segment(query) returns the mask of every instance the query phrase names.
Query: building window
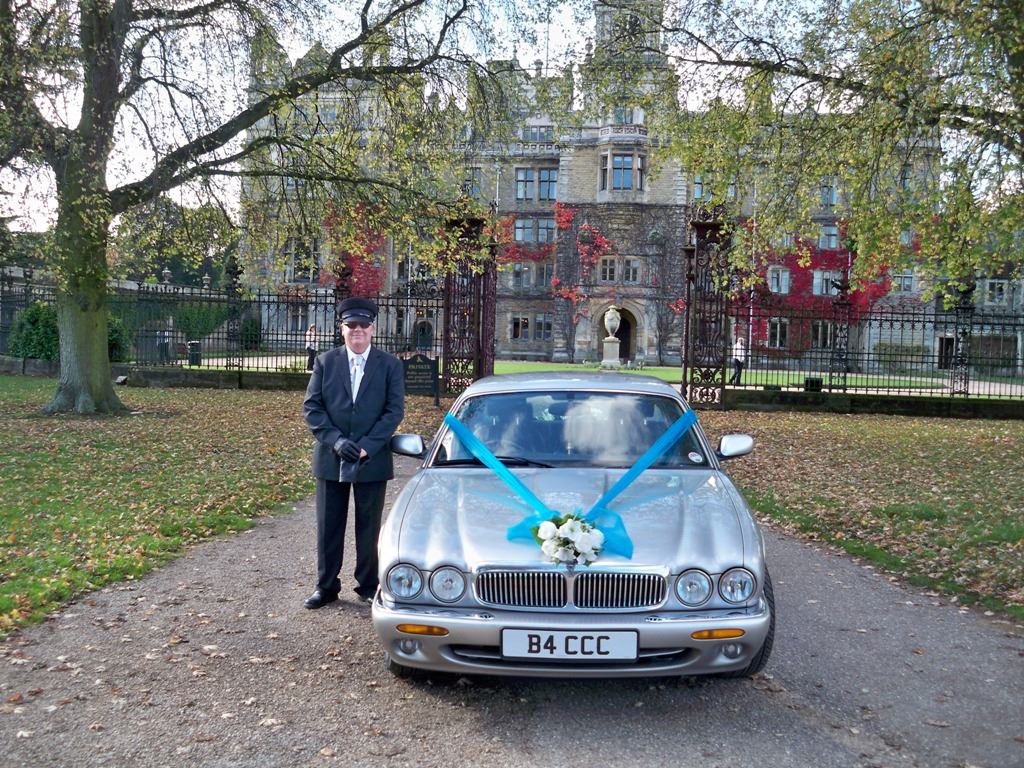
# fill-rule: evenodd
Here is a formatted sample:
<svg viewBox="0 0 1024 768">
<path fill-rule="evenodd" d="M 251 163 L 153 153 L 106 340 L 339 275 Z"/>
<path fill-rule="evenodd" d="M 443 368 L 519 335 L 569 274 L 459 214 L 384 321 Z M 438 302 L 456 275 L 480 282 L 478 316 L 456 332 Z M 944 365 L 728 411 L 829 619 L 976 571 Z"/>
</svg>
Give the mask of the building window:
<svg viewBox="0 0 1024 768">
<path fill-rule="evenodd" d="M 727 199 L 731 202 L 735 202 L 738 197 L 738 189 L 736 181 L 732 181 L 728 184 L 727 191 Z"/>
<path fill-rule="evenodd" d="M 554 276 L 554 264 L 551 262 L 537 262 L 535 269 L 535 287 L 540 288 L 545 288 L 549 287 Z"/>
<path fill-rule="evenodd" d="M 820 191 L 821 207 L 828 209 L 834 208 L 838 200 L 838 180 L 834 177 L 828 177 L 821 182 Z"/>
<path fill-rule="evenodd" d="M 513 265 L 512 280 L 512 284 L 513 290 L 520 290 L 530 287 L 530 264 L 518 262 Z"/>
<path fill-rule="evenodd" d="M 788 294 L 790 287 L 790 270 L 782 267 L 769 267 L 767 276 L 769 289 L 772 293 L 781 294 Z"/>
<path fill-rule="evenodd" d="M 623 261 L 622 281 L 625 283 L 639 283 L 640 279 L 640 261 L 637 259 L 628 258 Z"/>
<path fill-rule="evenodd" d="M 549 340 L 552 338 L 553 320 L 551 313 L 544 313 L 535 315 L 534 340 Z"/>
<path fill-rule="evenodd" d="M 632 189 L 633 183 L 633 155 L 612 155 L 612 190 L 623 190 Z"/>
<path fill-rule="evenodd" d="M 534 170 L 531 168 L 516 168 L 516 200 L 533 200 L 535 179 Z"/>
<path fill-rule="evenodd" d="M 294 333 L 298 333 L 305 332 L 308 328 L 308 305 L 304 304 L 290 304 L 288 309 L 289 321 L 289 330 Z"/>
<path fill-rule="evenodd" d="M 901 272 L 892 274 L 891 277 L 891 289 L 893 292 L 908 293 L 913 291 L 914 287 L 914 273 L 912 269 L 906 269 Z"/>
<path fill-rule="evenodd" d="M 607 189 L 608 169 L 608 155 L 602 153 L 600 160 L 599 188 L 603 191 Z"/>
<path fill-rule="evenodd" d="M 471 197 L 479 197 L 481 189 L 481 168 L 477 167 L 471 167 L 466 169 L 465 178 L 463 184 L 463 190 L 465 194 Z"/>
<path fill-rule="evenodd" d="M 628 107 L 616 107 L 614 110 L 614 123 L 620 125 L 633 124 L 634 120 L 634 112 L 632 108 Z"/>
<path fill-rule="evenodd" d="M 529 326 L 530 322 L 528 317 L 524 316 L 515 316 L 511 318 L 510 335 L 510 340 L 524 342 L 529 340 Z"/>
<path fill-rule="evenodd" d="M 833 345 L 833 323 L 829 321 L 812 321 L 810 327 L 811 338 L 810 341 L 811 348 L 816 349 L 831 349 Z"/>
<path fill-rule="evenodd" d="M 999 279 L 989 279 L 986 282 L 983 298 L 985 304 L 998 305 L 1006 305 L 1008 296 L 1008 281 Z"/>
<path fill-rule="evenodd" d="M 781 235 L 774 239 L 774 249 L 777 250 L 785 251 L 793 247 L 794 241 L 794 236 L 792 232 L 783 232 Z"/>
<path fill-rule="evenodd" d="M 899 237 L 899 244 L 904 247 L 910 247 L 913 245 L 914 237 L 914 232 L 909 229 L 901 230 Z"/>
<path fill-rule="evenodd" d="M 514 238 L 516 242 L 534 242 L 534 223 L 532 219 L 526 218 L 516 218 L 514 224 Z"/>
<path fill-rule="evenodd" d="M 782 318 L 770 318 L 768 324 L 768 348 L 783 349 L 787 348 L 788 324 L 788 319 Z"/>
<path fill-rule="evenodd" d="M 819 238 L 818 247 L 821 249 L 838 249 L 839 245 L 839 233 L 838 226 L 834 225 L 821 225 L 819 232 Z"/>
<path fill-rule="evenodd" d="M 636 160 L 636 189 L 641 191 L 644 189 L 645 179 L 645 156 L 641 155 L 637 155 Z"/>
<path fill-rule="evenodd" d="M 812 292 L 814 295 L 823 296 L 838 295 L 839 290 L 834 284 L 842 281 L 843 274 L 840 270 L 813 270 L 813 283 Z"/>
<path fill-rule="evenodd" d="M 605 258 L 600 261 L 600 280 L 604 282 L 611 282 L 615 280 L 616 266 L 615 258 Z"/>
<path fill-rule="evenodd" d="M 542 218 L 537 220 L 537 242 L 542 243 L 547 243 L 554 242 L 556 238 L 556 226 L 554 218 Z"/>
<path fill-rule="evenodd" d="M 913 174 L 913 168 L 911 164 L 907 163 L 904 163 L 901 168 L 899 180 L 899 188 L 905 191 L 912 188 Z"/>
<path fill-rule="evenodd" d="M 539 169 L 538 199 L 542 201 L 556 201 L 558 173 L 558 168 L 550 168 L 548 169 Z"/>
<path fill-rule="evenodd" d="M 525 126 L 522 131 L 522 140 L 525 142 L 549 142 L 553 141 L 553 126 Z"/>
<path fill-rule="evenodd" d="M 710 180 L 701 175 L 694 176 L 693 189 L 693 200 L 696 202 L 707 202 L 711 200 L 713 195 L 711 187 Z"/>
</svg>

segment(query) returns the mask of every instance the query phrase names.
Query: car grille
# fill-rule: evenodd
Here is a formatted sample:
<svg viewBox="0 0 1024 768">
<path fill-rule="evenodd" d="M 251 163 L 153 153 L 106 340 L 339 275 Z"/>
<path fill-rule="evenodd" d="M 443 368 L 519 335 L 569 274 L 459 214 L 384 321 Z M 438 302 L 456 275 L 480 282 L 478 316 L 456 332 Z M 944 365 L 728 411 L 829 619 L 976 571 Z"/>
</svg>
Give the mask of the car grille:
<svg viewBox="0 0 1024 768">
<path fill-rule="evenodd" d="M 664 601 L 666 594 L 666 581 L 660 574 L 588 572 L 576 575 L 574 582 L 574 602 L 577 607 L 587 609 L 645 608 L 659 605 Z"/>
<path fill-rule="evenodd" d="M 483 602 L 500 606 L 539 608 L 561 608 L 567 603 L 567 588 L 564 574 L 550 571 L 505 571 L 495 570 L 478 573 L 476 580 L 477 597 Z"/>
<path fill-rule="evenodd" d="M 665 578 L 659 574 L 639 573 L 591 572 L 568 574 L 550 571 L 529 571 L 490 570 L 477 573 L 475 585 L 478 598 L 481 602 L 496 606 L 523 608 L 564 608 L 568 602 L 568 581 L 572 579 L 572 594 L 575 607 L 588 610 L 638 609 L 658 606 L 665 600 L 667 587 Z"/>
</svg>

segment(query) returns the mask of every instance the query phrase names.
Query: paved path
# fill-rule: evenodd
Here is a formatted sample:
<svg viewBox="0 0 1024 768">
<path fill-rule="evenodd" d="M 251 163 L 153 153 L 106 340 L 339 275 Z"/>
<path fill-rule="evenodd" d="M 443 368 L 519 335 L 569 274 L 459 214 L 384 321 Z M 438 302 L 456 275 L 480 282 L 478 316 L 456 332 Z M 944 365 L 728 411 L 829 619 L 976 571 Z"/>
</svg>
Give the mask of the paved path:
<svg viewBox="0 0 1024 768">
<path fill-rule="evenodd" d="M 898 587 L 870 568 L 771 533 L 767 540 L 780 611 L 776 649 L 765 675 L 752 680 L 541 681 L 485 678 L 418 685 L 392 679 L 383 667 L 366 608 L 351 598 L 314 613 L 301 608 L 315 571 L 312 504 L 306 500 L 290 514 L 263 521 L 249 532 L 202 545 L 136 583 L 125 583 L 83 598 L 46 622 L 0 644 L 0 752 L 3 766 L 470 766 L 753 766 L 825 768 L 855 766 L 1024 767 L 1024 631 L 1020 626 L 951 605 L 941 598 Z"/>
</svg>

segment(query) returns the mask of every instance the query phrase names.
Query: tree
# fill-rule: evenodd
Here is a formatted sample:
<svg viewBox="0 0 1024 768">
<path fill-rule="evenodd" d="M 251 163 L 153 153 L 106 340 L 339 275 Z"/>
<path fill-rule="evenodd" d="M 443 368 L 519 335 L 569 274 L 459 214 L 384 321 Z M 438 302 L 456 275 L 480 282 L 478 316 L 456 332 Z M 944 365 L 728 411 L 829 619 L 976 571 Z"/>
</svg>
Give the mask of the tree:
<svg viewBox="0 0 1024 768">
<path fill-rule="evenodd" d="M 194 208 L 179 205 L 165 196 L 161 196 L 128 210 L 114 223 L 108 248 L 108 262 L 111 275 L 142 281 L 165 269 L 170 270 L 172 282 L 198 285 L 204 275 L 210 274 L 212 286 L 221 286 L 226 259 L 238 248 L 238 230 L 219 206 L 207 204 Z"/>
<path fill-rule="evenodd" d="M 311 143 L 307 135 L 286 131 L 246 131 L 289 113 L 302 98 L 328 83 L 371 84 L 381 93 L 414 93 L 436 99 L 438 113 L 451 108 L 464 86 L 469 50 L 484 32 L 480 19 L 488 17 L 481 0 L 371 0 L 332 7 L 310 0 L 74 0 L 59 2 L 0 0 L 0 166 L 7 178 L 46 170 L 55 189 L 57 215 L 49 267 L 57 279 L 61 370 L 58 389 L 47 411 L 116 412 L 124 410 L 112 388 L 106 341 L 106 291 L 110 227 L 113 219 L 177 186 L 212 195 L 223 177 L 282 175 L 279 164 L 257 162 L 262 155 L 302 157 L 330 150 L 330 142 Z M 238 68 L 239 55 L 276 39 L 275 29 L 330 30 L 332 23 L 345 33 L 343 41 L 260 92 L 244 92 L 250 73 Z M 348 189 L 396 189 L 390 178 L 382 184 L 357 165 L 332 162 L 291 169 L 293 178 L 317 177 Z M 394 156 L 416 142 L 416 123 L 388 123 Z"/>
<path fill-rule="evenodd" d="M 708 198 L 728 204 L 730 186 L 754 205 L 742 213 L 753 219 L 733 232 L 735 258 L 748 264 L 751 252 L 763 253 L 783 238 L 814 241 L 814 217 L 835 204 L 858 247 L 857 279 L 871 280 L 890 266 L 915 266 L 934 287 L 953 293 L 973 282 L 976 271 L 995 272 L 1011 257 L 1020 266 L 1020 226 L 1024 197 L 1024 18 L 1018 0 L 950 1 L 852 0 L 846 3 L 789 1 L 767 4 L 730 0 L 681 0 L 667 3 L 664 17 L 635 2 L 644 24 L 663 32 L 665 49 L 682 84 L 686 110 L 653 112 L 656 132 L 671 139 L 673 153 L 714 192 Z"/>
</svg>

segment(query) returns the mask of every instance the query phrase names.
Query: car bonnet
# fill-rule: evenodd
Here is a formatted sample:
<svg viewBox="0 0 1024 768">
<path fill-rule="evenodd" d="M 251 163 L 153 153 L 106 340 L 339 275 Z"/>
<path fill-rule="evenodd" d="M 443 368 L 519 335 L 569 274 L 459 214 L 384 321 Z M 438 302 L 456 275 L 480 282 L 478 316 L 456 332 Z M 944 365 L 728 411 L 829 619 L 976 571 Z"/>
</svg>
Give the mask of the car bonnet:
<svg viewBox="0 0 1024 768">
<path fill-rule="evenodd" d="M 414 491 L 407 500 L 397 539 L 399 560 L 430 570 L 444 564 L 471 570 L 490 565 L 530 566 L 549 562 L 534 541 L 507 539 L 508 529 L 535 513 L 490 470 L 481 468 L 437 468 L 422 470 Z M 715 573 L 744 561 L 743 528 L 727 480 L 714 469 L 651 470 L 642 474 L 609 507 L 620 514 L 634 547 L 632 559 L 603 552 L 594 566 L 648 567 L 675 570 L 677 566 L 700 567 Z M 514 473 L 554 514 L 584 512 L 623 475 L 623 470 L 588 468 L 556 469 L 516 469 Z"/>
</svg>

